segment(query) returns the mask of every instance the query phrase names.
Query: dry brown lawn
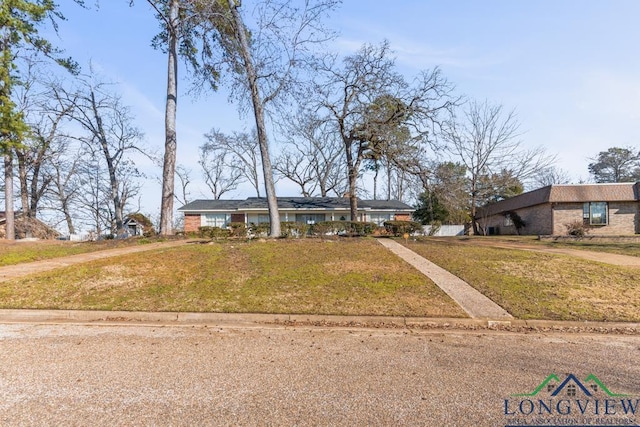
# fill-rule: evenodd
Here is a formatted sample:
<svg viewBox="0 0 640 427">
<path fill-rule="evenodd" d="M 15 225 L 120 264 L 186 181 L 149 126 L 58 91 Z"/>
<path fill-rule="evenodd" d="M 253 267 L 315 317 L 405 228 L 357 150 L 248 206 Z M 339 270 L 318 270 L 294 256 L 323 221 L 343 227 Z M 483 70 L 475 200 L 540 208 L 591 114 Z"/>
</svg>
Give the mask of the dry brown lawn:
<svg viewBox="0 0 640 427">
<path fill-rule="evenodd" d="M 463 279 L 518 318 L 529 319 L 585 320 L 600 321 L 640 321 L 640 269 L 593 262 L 565 255 L 548 254 L 514 249 L 495 248 L 484 246 L 462 245 L 453 240 L 441 239 L 426 239 L 418 242 L 409 242 L 408 247 Z"/>
<path fill-rule="evenodd" d="M 0 284 L 0 306 L 4 308 L 40 308 L 162 311 L 229 312 L 417 316 L 432 317 L 466 317 L 465 313 L 432 282 L 390 253 L 373 239 L 344 239 L 337 241 L 303 239 L 254 242 L 226 242 L 190 245 L 100 260 Z"/>
</svg>

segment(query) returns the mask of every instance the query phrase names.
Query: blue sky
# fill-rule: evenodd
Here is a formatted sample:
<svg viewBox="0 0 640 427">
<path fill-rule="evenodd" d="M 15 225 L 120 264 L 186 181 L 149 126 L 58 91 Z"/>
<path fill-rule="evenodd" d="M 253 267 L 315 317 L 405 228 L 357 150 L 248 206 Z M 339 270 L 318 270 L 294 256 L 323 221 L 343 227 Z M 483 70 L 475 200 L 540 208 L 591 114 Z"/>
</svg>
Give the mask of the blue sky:
<svg viewBox="0 0 640 427">
<path fill-rule="evenodd" d="M 353 52 L 366 42 L 379 43 L 387 38 L 395 52 L 400 70 L 409 77 L 438 65 L 460 93 L 472 98 L 502 104 L 507 110 L 515 109 L 521 126 L 523 146 L 542 146 L 558 157 L 557 165 L 568 172 L 574 182 L 588 179 L 588 159 L 613 146 L 640 146 L 640 25 L 640 2 L 633 0 L 538 0 L 534 1 L 498 0 L 404 0 L 346 0 L 327 24 L 341 34 L 331 47 L 344 54 Z M 88 60 L 107 79 L 118 83 L 125 102 L 130 105 L 149 146 L 160 150 L 163 144 L 164 96 L 166 77 L 165 55 L 150 48 L 150 41 L 159 27 L 146 1 L 140 0 L 130 9 L 128 0 L 101 0 L 100 9 L 83 10 L 68 0 L 60 0 L 61 8 L 69 20 L 61 23 L 57 44 L 87 69 Z M 228 103 L 226 91 L 205 94 L 196 99 L 188 93 L 189 82 L 181 81 L 178 111 L 178 162 L 192 167 L 194 177 L 198 177 L 197 148 L 203 141 L 203 134 L 214 127 L 228 132 L 251 128 L 251 118 L 239 118 L 236 106 Z M 145 190 L 144 212 L 155 213 L 160 198 L 159 187 L 150 180 Z M 207 196 L 204 186 L 196 184 L 192 189 L 192 197 Z M 279 194 L 294 194 L 295 188 L 279 183 Z M 235 193 L 239 197 L 253 195 L 248 190 Z M 249 7 L 252 0 L 244 0 L 245 7 Z"/>
</svg>

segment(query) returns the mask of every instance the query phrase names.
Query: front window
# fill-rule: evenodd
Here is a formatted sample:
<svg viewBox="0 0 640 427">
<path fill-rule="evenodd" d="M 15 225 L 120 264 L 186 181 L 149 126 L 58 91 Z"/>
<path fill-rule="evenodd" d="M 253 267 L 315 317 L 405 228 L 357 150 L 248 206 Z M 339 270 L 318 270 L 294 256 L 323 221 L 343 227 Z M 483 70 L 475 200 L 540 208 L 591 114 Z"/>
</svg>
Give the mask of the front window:
<svg viewBox="0 0 640 427">
<path fill-rule="evenodd" d="M 389 213 L 385 214 L 379 213 L 373 213 L 371 214 L 370 215 L 370 222 L 377 224 L 379 226 L 383 226 L 385 222 L 389 221 L 393 221 L 394 215 Z"/>
<path fill-rule="evenodd" d="M 590 225 L 604 225 L 608 224 L 608 206 L 606 202 L 588 202 L 583 204 L 583 218 L 588 220 Z"/>
<path fill-rule="evenodd" d="M 214 227 L 225 228 L 230 220 L 230 215 L 222 213 L 220 214 L 207 214 L 203 216 L 202 225 L 205 226 Z"/>
<path fill-rule="evenodd" d="M 325 221 L 325 214 L 296 214 L 296 217 L 295 221 L 299 223 L 303 223 L 311 225 L 321 222 Z"/>
</svg>

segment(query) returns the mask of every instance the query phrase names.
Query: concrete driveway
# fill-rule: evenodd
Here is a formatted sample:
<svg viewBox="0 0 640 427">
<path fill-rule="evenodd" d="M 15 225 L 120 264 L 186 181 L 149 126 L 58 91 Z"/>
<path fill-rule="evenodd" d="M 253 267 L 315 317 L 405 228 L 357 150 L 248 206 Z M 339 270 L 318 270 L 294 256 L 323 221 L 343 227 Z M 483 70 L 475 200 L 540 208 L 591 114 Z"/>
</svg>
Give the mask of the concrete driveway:
<svg viewBox="0 0 640 427">
<path fill-rule="evenodd" d="M 582 380 L 592 373 L 613 392 L 640 397 L 640 337 L 619 335 L 543 334 L 521 334 L 489 331 L 451 332 L 376 329 L 260 328 L 187 326 L 144 326 L 0 324 L 0 425 L 190 426 L 194 425 L 355 426 L 381 425 L 468 426 L 507 426 L 520 421 L 514 394 L 531 392 L 552 373 L 563 379 L 571 373 Z M 610 425 L 640 421 L 623 413 L 619 404 L 617 415 L 605 415 Z M 575 405 L 571 417 L 579 417 Z"/>
</svg>

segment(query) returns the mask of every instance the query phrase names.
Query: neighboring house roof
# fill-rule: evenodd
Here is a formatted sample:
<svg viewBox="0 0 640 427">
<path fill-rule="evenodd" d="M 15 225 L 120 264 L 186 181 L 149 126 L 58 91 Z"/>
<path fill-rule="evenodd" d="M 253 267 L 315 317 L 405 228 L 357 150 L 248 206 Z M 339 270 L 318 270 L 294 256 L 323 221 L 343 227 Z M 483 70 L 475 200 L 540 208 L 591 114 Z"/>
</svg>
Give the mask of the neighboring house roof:
<svg viewBox="0 0 640 427">
<path fill-rule="evenodd" d="M 266 210 L 268 207 L 266 198 L 251 197 L 244 200 L 196 200 L 178 209 L 179 211 L 188 212 L 217 211 L 233 211 Z M 349 198 L 328 197 L 277 197 L 278 208 L 285 210 L 350 210 Z M 362 200 L 358 199 L 358 210 L 377 210 L 404 211 L 413 212 L 414 208 L 406 204 L 396 200 L 387 201 L 375 200 Z"/>
<path fill-rule="evenodd" d="M 0 211 L 0 224 L 4 224 L 6 221 L 6 211 Z M 23 212 L 17 211 L 14 213 L 14 217 L 17 218 L 21 216 Z"/>
<path fill-rule="evenodd" d="M 636 183 L 613 183 L 591 184 L 550 185 L 545 187 L 518 195 L 508 199 L 486 205 L 481 210 L 480 215 L 492 215 L 546 203 L 576 203 L 591 202 L 640 201 L 640 182 Z"/>
<path fill-rule="evenodd" d="M 15 212 L 15 233 L 17 238 L 34 237 L 42 239 L 51 239 L 56 238 L 60 235 L 56 230 L 36 218 L 29 218 L 24 216 L 23 212 Z M 4 238 L 4 230 L 6 226 L 6 211 L 0 211 L 0 235 Z"/>
</svg>

